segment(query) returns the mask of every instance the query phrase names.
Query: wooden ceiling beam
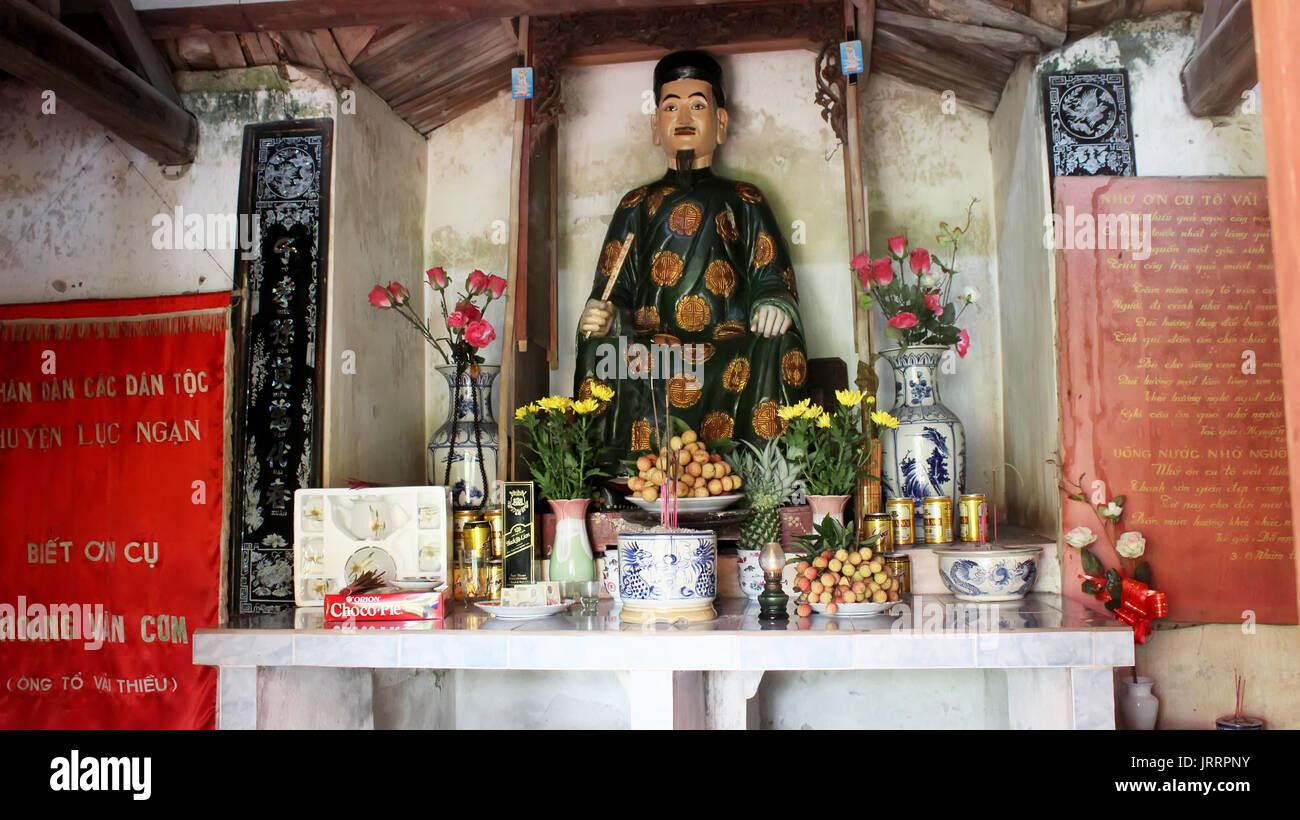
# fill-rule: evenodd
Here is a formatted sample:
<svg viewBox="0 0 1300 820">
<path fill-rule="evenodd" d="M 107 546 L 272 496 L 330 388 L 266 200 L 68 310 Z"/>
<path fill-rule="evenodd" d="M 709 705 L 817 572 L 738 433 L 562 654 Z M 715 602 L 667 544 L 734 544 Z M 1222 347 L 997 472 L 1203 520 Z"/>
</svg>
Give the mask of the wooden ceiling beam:
<svg viewBox="0 0 1300 820">
<path fill-rule="evenodd" d="M 1190 111 L 1197 116 L 1217 116 L 1229 114 L 1241 103 L 1243 94 L 1258 82 L 1251 0 L 1237 0 L 1216 25 L 1214 16 L 1207 14 L 1202 21 L 1203 26 L 1213 26 L 1210 32 L 1204 36 L 1181 73 L 1184 97 Z"/>
<path fill-rule="evenodd" d="M 174 84 L 171 71 L 156 47 L 146 34 L 129 0 L 99 0 L 99 8 L 103 17 L 120 49 L 151 84 L 175 103 L 181 103 Z"/>
<path fill-rule="evenodd" d="M 337 0 L 322 4 L 314 0 L 284 0 L 280 2 L 241 3 L 140 10 L 141 19 L 152 37 L 158 39 L 194 34 L 231 33 L 267 30 L 294 30 L 423 22 L 446 23 L 490 17 L 511 18 L 523 15 L 550 15 L 580 12 L 656 8 L 667 6 L 734 5 L 761 4 L 772 0 L 642 0 L 443 0 L 437 3 L 426 0 Z"/>
<path fill-rule="evenodd" d="M 899 0 L 893 4 L 917 14 L 951 22 L 984 26 L 1032 35 L 1048 48 L 1054 48 L 1065 43 L 1066 32 L 1040 22 L 1029 16 L 986 0 Z"/>
<path fill-rule="evenodd" d="M 1040 41 L 1031 35 L 986 26 L 967 24 L 891 11 L 882 8 L 876 11 L 876 23 L 883 25 L 890 25 L 929 34 L 945 35 L 956 39 L 981 45 L 1000 51 L 1018 55 L 1039 53 L 1043 50 Z"/>
<path fill-rule="evenodd" d="M 0 0 L 0 68 L 42 89 L 53 90 L 59 103 L 69 104 L 159 162 L 169 165 L 184 165 L 194 160 L 199 134 L 195 117 L 158 89 L 46 13 L 24 0 Z"/>
</svg>

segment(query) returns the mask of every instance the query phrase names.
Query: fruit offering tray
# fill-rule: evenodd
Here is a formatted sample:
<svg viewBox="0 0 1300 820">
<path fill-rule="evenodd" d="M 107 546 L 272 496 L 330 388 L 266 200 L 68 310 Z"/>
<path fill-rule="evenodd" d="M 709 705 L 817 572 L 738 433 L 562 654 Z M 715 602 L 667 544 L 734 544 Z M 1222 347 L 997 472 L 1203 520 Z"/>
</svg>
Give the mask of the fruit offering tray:
<svg viewBox="0 0 1300 820">
<path fill-rule="evenodd" d="M 368 569 L 380 571 L 393 583 L 406 579 L 446 582 L 450 580 L 452 563 L 452 510 L 450 493 L 447 487 L 423 486 L 352 489 L 299 489 L 294 495 L 294 579 L 295 601 L 298 606 L 323 607 L 326 594 L 335 594 Z"/>
</svg>

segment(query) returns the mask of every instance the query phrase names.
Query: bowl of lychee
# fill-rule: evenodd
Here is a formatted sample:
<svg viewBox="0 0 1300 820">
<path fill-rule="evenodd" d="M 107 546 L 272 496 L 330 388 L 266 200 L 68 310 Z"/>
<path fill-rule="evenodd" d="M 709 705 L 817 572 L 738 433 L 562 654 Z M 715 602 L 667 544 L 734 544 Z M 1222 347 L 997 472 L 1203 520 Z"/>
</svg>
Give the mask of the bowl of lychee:
<svg viewBox="0 0 1300 820">
<path fill-rule="evenodd" d="M 847 617 L 877 614 L 886 611 L 901 599 L 899 579 L 888 572 L 882 556 L 867 546 L 854 550 L 841 549 L 833 553 L 827 550 L 809 560 L 800 560 L 796 565 L 795 591 L 796 615 L 805 617 L 815 613 L 835 617 Z"/>
<path fill-rule="evenodd" d="M 707 446 L 692 429 L 670 438 L 667 448 L 640 456 L 635 463 L 637 475 L 628 478 L 628 501 L 646 510 L 657 511 L 662 496 L 669 488 L 668 482 L 673 482 L 680 512 L 712 512 L 726 508 L 743 496 L 739 491 L 742 481 L 720 454 L 709 452 Z"/>
</svg>

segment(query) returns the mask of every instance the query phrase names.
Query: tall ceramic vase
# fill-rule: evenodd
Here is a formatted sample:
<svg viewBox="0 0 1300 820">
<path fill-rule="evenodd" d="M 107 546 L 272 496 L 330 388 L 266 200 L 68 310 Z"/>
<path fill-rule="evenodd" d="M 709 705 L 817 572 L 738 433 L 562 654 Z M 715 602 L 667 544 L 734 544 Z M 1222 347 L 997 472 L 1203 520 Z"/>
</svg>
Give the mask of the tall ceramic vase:
<svg viewBox="0 0 1300 820">
<path fill-rule="evenodd" d="M 892 366 L 895 385 L 895 401 L 890 413 L 899 420 L 899 427 L 882 431 L 882 454 L 883 492 L 886 499 L 908 497 L 913 498 L 917 518 L 922 515 L 922 500 L 926 497 L 948 496 L 952 498 L 954 512 L 958 506 L 959 496 L 965 491 L 966 447 L 964 427 L 961 421 L 941 400 L 939 386 L 939 362 L 947 348 L 942 346 L 912 346 L 905 349 L 884 350 L 881 354 Z"/>
<path fill-rule="evenodd" d="M 1125 729 L 1136 730 L 1151 730 L 1155 728 L 1159 706 L 1159 699 L 1151 692 L 1154 681 L 1150 677 L 1138 676 L 1133 679 L 1123 681 L 1123 687 L 1120 697 L 1120 709 Z"/>
<path fill-rule="evenodd" d="M 851 496 L 847 495 L 833 495 L 829 496 L 815 495 L 808 495 L 807 499 L 811 508 L 813 526 L 821 523 L 826 517 L 830 517 L 839 523 L 844 525 L 844 510 Z"/>
<path fill-rule="evenodd" d="M 586 512 L 590 499 L 559 500 L 547 500 L 556 517 L 555 539 L 550 556 L 548 579 L 552 581 L 595 581 L 595 564 L 586 524 Z"/>
<path fill-rule="evenodd" d="M 448 417 L 433 435 L 428 446 L 428 480 L 431 485 L 450 486 L 454 508 L 460 509 L 476 508 L 489 492 L 497 477 L 498 434 L 492 400 L 492 388 L 499 371 L 499 366 L 480 365 L 477 379 L 473 378 L 468 368 L 462 372 L 457 384 L 456 365 L 441 365 L 436 368 L 448 381 L 450 398 Z M 477 404 L 482 463 L 475 437 L 475 408 Z"/>
</svg>

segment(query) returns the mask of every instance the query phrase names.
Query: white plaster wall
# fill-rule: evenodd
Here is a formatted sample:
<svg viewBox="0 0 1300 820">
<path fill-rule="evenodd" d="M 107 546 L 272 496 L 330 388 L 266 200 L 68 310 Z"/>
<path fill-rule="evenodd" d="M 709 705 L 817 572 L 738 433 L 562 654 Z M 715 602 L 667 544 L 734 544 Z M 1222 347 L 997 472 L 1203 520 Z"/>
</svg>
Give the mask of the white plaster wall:
<svg viewBox="0 0 1300 820">
<path fill-rule="evenodd" d="M 424 234 L 425 265 L 414 280 L 424 292 L 426 315 L 436 329 L 441 323 L 441 309 L 434 293 L 422 281 L 424 269 L 441 265 L 462 288 L 467 274 L 476 268 L 505 278 L 508 266 L 512 141 L 512 132 L 515 104 L 505 90 L 477 108 L 432 132 L 427 141 L 428 168 Z M 426 347 L 425 442 L 445 420 L 448 410 L 447 381 L 433 370 L 443 359 L 417 336 L 414 341 Z M 504 300 L 489 307 L 487 317 L 497 330 L 498 339 L 482 352 L 486 363 L 501 364 L 501 338 L 504 328 Z"/>
<path fill-rule="evenodd" d="M 243 126 L 248 122 L 299 117 L 333 116 L 334 90 L 304 76 L 291 84 L 279 81 L 272 70 L 228 73 L 230 93 L 183 93 L 183 102 L 198 118 L 200 136 L 196 161 L 180 179 L 164 179 L 158 164 L 67 104 L 58 104 L 54 114 L 42 114 L 40 89 L 14 79 L 0 82 L 0 154 L 4 159 L 0 181 L 0 302 L 39 302 L 94 298 L 128 298 L 180 293 L 230 290 L 233 285 L 235 250 L 154 249 L 152 217 L 180 206 L 186 213 L 234 213 L 236 205 Z"/>
<path fill-rule="evenodd" d="M 1200 25 L 1200 15 L 1191 13 L 1172 13 L 1116 24 L 1042 58 L 1039 71 L 1084 71 L 1096 67 L 1125 66 L 1129 72 L 1135 152 L 1139 176 L 1263 176 L 1266 172 L 1261 115 L 1243 112 L 1241 106 L 1230 116 L 1197 118 L 1186 108 L 1179 73 L 1191 54 Z M 1034 94 L 1041 93 L 1035 83 Z"/>
<path fill-rule="evenodd" d="M 1045 460 L 1060 449 L 1060 430 L 1055 351 L 1055 256 L 1043 245 L 1044 223 L 1052 212 L 1050 188 L 1046 171 L 1048 159 L 1038 76 L 1029 57 L 1017 67 L 990 122 L 990 150 L 993 168 L 996 247 L 998 262 L 1002 356 L 1005 456 L 1007 467 L 1005 490 L 1010 521 L 1052 536 L 1059 531 L 1060 508 L 1056 472 Z"/>
<path fill-rule="evenodd" d="M 849 283 L 847 227 L 844 205 L 844 172 L 838 142 L 814 101 L 813 52 L 796 50 L 721 57 L 727 84 L 729 139 L 718 151 L 715 173 L 757 184 L 768 198 L 789 243 L 793 237 L 792 222 L 804 222 L 807 243 L 789 245 L 800 294 L 810 358 L 838 356 L 855 372 L 852 305 L 845 297 Z M 602 242 L 616 204 L 626 191 L 662 176 L 666 168 L 665 155 L 651 141 L 648 111 L 642 103 L 651 99 L 653 61 L 566 70 L 563 75 L 564 112 L 559 129 L 558 298 L 559 368 L 551 374 L 551 389 L 568 394 L 572 389 L 576 321 L 589 293 Z"/>
<path fill-rule="evenodd" d="M 981 301 L 964 312 L 959 324 L 970 332 L 971 346 L 966 358 L 955 358 L 956 373 L 940 375 L 943 402 L 963 420 L 967 439 L 966 492 L 985 492 L 993 503 L 1001 507 L 1001 479 L 995 476 L 1003 461 L 1003 416 L 998 265 L 993 228 L 995 217 L 988 114 L 959 104 L 953 113 L 944 113 L 941 95 L 883 74 L 874 74 L 859 97 L 859 118 L 863 150 L 863 167 L 868 200 L 871 256 L 885 256 L 889 237 L 905 233 L 913 247 L 920 245 L 937 254 L 941 248 L 935 241 L 939 222 L 962 225 L 971 197 L 979 199 L 956 262 L 959 275 L 953 289 L 954 300 L 966 284 L 981 290 Z M 878 397 L 883 407 L 892 406 L 893 376 L 883 358 L 875 366 L 880 382 Z M 876 309 L 876 351 L 896 346 L 884 336 L 885 321 Z"/>
<path fill-rule="evenodd" d="M 344 486 L 351 476 L 389 485 L 424 484 L 424 359 L 419 335 L 396 316 L 382 314 L 368 303 L 367 294 L 377 282 L 403 281 L 413 294 L 424 269 L 422 233 L 425 207 L 427 154 L 425 140 L 364 85 L 357 83 L 353 106 L 341 107 L 335 123 L 331 233 L 327 307 L 328 317 L 324 486 Z M 355 355 L 355 373 L 343 370 L 345 350 Z"/>
<path fill-rule="evenodd" d="M 1048 375 L 1040 367 L 1048 332 L 1037 319 L 1054 305 L 1054 260 L 1042 256 L 1042 218 L 1051 208 L 1042 198 L 1048 179 L 1039 97 L 1041 73 L 1124 66 L 1129 72 L 1137 170 L 1142 176 L 1259 176 L 1266 173 L 1261 115 L 1243 106 L 1227 117 L 1195 118 L 1185 109 L 1179 73 L 1193 47 L 1200 22 L 1199 14 L 1174 13 L 1111 26 L 1040 59 L 1032 71 L 1020 65 L 992 122 L 991 144 L 998 185 L 1000 275 L 1008 319 L 1003 323 L 1007 405 L 1008 461 L 1029 465 L 1049 454 L 1042 448 L 1060 446 L 1054 372 L 1051 376 L 1051 411 L 1047 410 Z M 1300 721 L 1300 626 L 1259 626 L 1250 631 L 1230 623 L 1159 630 L 1148 643 L 1137 647 L 1137 670 L 1156 679 L 1155 692 L 1162 700 L 1158 728 L 1212 728 L 1214 718 L 1233 711 L 1234 674 L 1241 671 L 1247 682 L 1246 712 L 1267 719 L 1271 728 L 1296 728 Z M 1059 504 L 1043 472 L 1028 478 L 1024 496 L 1011 496 L 1030 522 L 1059 519 Z"/>
</svg>

